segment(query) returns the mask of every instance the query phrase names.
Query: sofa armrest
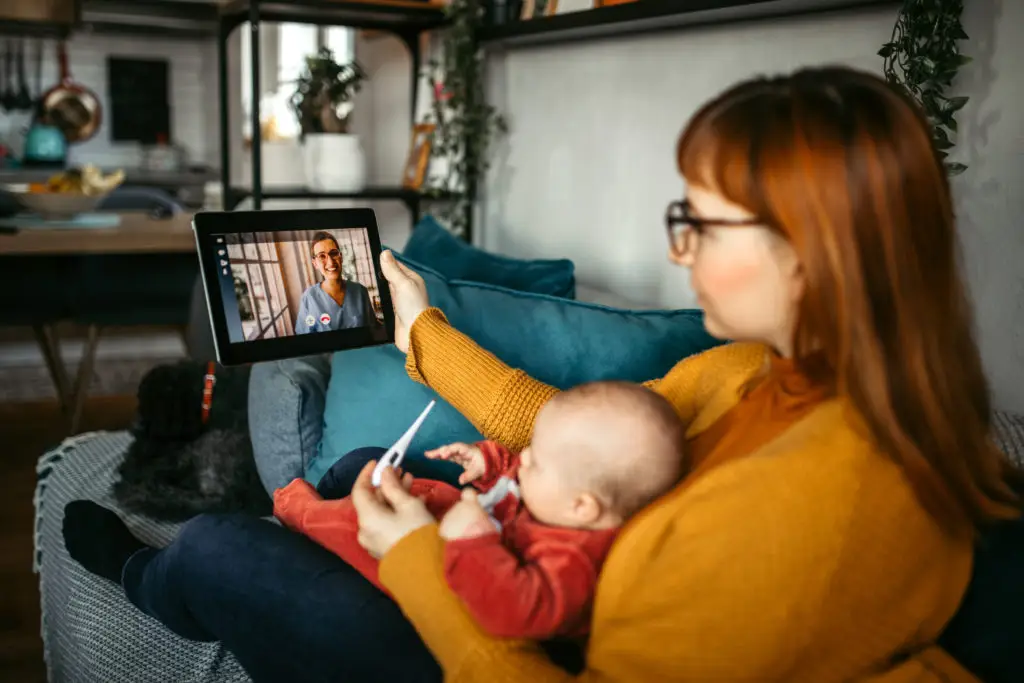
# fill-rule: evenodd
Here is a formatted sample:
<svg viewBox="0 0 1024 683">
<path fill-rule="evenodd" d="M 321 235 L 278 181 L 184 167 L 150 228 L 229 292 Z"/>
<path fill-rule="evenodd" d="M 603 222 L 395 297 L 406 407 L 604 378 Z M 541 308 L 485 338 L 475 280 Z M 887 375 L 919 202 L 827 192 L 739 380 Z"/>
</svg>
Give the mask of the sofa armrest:
<svg viewBox="0 0 1024 683">
<path fill-rule="evenodd" d="M 322 433 L 326 393 L 331 371 L 330 356 L 326 354 L 257 364 L 252 367 L 249 389 L 249 425 L 256 465 L 262 482 L 269 494 L 294 479 L 303 477 L 308 464 L 318 452 Z"/>
<path fill-rule="evenodd" d="M 993 417 L 993 428 L 994 436 L 997 446 L 1017 464 L 1024 468 L 1024 414 L 1018 414 L 996 411 Z"/>
</svg>

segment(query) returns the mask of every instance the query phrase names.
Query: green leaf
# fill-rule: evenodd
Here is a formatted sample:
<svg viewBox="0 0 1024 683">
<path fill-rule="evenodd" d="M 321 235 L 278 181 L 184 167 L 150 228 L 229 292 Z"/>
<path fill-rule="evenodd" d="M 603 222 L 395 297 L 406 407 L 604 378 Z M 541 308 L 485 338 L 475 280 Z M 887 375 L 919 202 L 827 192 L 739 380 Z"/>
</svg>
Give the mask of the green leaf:
<svg viewBox="0 0 1024 683">
<path fill-rule="evenodd" d="M 951 148 L 953 145 L 944 129 L 940 127 L 933 128 L 933 137 L 937 148 L 942 150 Z"/>
<path fill-rule="evenodd" d="M 948 174 L 952 176 L 958 175 L 964 172 L 968 167 L 964 164 L 956 162 L 947 162 L 945 165 Z"/>
<path fill-rule="evenodd" d="M 949 99 L 945 105 L 944 110 L 949 113 L 955 112 L 963 108 L 969 99 L 967 96 L 957 96 Z"/>
<path fill-rule="evenodd" d="M 902 0 L 890 41 L 881 46 L 878 53 L 884 59 L 883 72 L 887 81 L 918 102 L 931 127 L 934 147 L 942 158 L 954 146 L 949 136 L 959 130 L 954 114 L 965 106 L 966 98 L 946 96 L 961 67 L 970 62 L 970 58 L 959 53 L 958 41 L 967 38 L 960 21 L 965 0 Z"/>
</svg>

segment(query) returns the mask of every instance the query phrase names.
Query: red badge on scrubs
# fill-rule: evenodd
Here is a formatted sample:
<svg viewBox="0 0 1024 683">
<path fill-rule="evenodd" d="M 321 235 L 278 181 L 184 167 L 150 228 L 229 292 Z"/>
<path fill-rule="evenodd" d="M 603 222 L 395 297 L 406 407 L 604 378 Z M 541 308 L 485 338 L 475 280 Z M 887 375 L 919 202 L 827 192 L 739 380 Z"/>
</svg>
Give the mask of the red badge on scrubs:
<svg viewBox="0 0 1024 683">
<path fill-rule="evenodd" d="M 319 319 L 322 324 L 327 325 L 330 323 L 331 319 L 330 315 L 326 313 L 322 313 Z"/>
</svg>

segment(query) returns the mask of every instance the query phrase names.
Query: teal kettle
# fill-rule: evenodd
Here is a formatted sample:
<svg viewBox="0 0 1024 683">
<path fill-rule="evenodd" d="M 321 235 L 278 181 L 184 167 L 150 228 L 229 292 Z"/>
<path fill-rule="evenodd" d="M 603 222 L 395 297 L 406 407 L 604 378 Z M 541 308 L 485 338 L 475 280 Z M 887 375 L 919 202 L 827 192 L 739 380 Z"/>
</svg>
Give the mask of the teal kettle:
<svg viewBox="0 0 1024 683">
<path fill-rule="evenodd" d="M 64 167 L 66 161 L 68 146 L 64 133 L 56 126 L 37 121 L 29 129 L 25 140 L 22 166 Z"/>
</svg>

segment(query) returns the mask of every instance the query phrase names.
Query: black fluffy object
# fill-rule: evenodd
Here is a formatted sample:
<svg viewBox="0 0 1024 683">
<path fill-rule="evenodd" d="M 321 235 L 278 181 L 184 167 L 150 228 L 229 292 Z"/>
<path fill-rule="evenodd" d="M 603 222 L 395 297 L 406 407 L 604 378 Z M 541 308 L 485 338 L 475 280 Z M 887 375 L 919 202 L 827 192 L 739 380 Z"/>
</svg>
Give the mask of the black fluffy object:
<svg viewBox="0 0 1024 683">
<path fill-rule="evenodd" d="M 208 420 L 204 423 L 202 417 L 202 395 L 207 365 L 193 360 L 155 367 L 143 379 L 138 390 L 138 413 L 132 431 L 135 437 L 119 470 L 120 479 L 114 486 L 114 496 L 124 509 L 166 521 L 183 521 L 199 514 L 211 512 L 243 512 L 261 516 L 271 513 L 272 503 L 259 478 L 254 459 L 247 418 L 249 367 L 215 367 L 216 378 Z"/>
</svg>

